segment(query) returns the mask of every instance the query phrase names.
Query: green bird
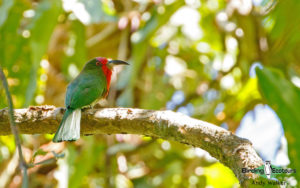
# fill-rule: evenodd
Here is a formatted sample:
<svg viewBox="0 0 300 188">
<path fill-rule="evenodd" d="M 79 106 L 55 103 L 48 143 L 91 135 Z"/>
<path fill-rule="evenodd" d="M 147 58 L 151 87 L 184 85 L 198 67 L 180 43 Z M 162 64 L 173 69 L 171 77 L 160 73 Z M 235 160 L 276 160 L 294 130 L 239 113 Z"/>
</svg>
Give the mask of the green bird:
<svg viewBox="0 0 300 188">
<path fill-rule="evenodd" d="M 80 138 L 80 131 L 81 109 L 84 107 L 92 104 L 98 100 L 107 96 L 109 91 L 113 65 L 129 65 L 128 63 L 120 60 L 109 60 L 105 58 L 101 57 L 97 57 L 87 62 L 78 76 L 68 85 L 66 94 L 65 99 L 65 104 L 66 110 L 63 117 L 58 129 L 53 139 L 53 142 L 74 141 Z"/>
</svg>

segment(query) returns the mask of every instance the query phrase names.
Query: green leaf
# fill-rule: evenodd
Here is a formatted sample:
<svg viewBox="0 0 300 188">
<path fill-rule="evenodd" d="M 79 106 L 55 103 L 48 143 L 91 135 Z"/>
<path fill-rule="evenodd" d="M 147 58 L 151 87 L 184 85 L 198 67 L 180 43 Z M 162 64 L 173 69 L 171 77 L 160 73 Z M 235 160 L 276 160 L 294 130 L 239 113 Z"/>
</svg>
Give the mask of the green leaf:
<svg viewBox="0 0 300 188">
<path fill-rule="evenodd" d="M 70 54 L 66 54 L 66 55 L 63 60 L 62 70 L 67 77 L 68 74 L 68 69 L 71 64 L 75 64 L 77 68 L 81 69 L 86 61 L 88 60 L 87 57 L 87 51 L 85 46 L 86 38 L 85 26 L 79 21 L 77 20 L 73 20 L 75 21 L 72 21 L 71 29 L 69 35 L 69 41 L 68 48 L 72 49 L 74 53 Z"/>
<path fill-rule="evenodd" d="M 30 77 L 30 81 L 26 93 L 26 98 L 24 106 L 28 106 L 31 102 L 34 96 L 35 91 L 37 82 L 36 80 L 37 76 L 37 72 L 39 65 L 39 63 L 43 56 L 46 52 L 48 46 L 49 40 L 57 23 L 58 17 L 62 10 L 61 5 L 61 1 L 57 0 L 43 0 L 37 7 L 35 16 L 31 25 L 30 26 L 31 36 L 30 41 L 31 55 L 32 67 Z"/>
<path fill-rule="evenodd" d="M 8 16 L 8 14 L 10 10 L 14 3 L 14 0 L 3 0 L 2 5 L 0 8 L 0 27 L 4 24 Z"/>
<path fill-rule="evenodd" d="M 27 8 L 25 4 L 22 2 L 18 1 L 13 4 L 8 8 L 7 6 L 6 12 L 8 14 L 4 15 L 5 10 L 4 12 L 0 10 L 0 17 L 5 16 L 5 19 L 1 24 L 0 31 L 0 55 L 1 65 L 9 70 L 10 70 L 20 55 L 26 51 L 22 48 L 22 47 L 25 40 L 20 34 L 20 24 L 22 17 L 23 11 Z M 3 5 L 0 9 L 3 8 L 4 4 Z"/>
<path fill-rule="evenodd" d="M 300 169 L 300 154 L 299 150 L 300 146 L 300 118 L 299 114 L 300 110 L 300 92 L 299 88 L 295 87 L 291 82 L 284 78 L 284 77 L 279 70 L 269 68 L 265 68 L 261 69 L 257 68 L 256 71 L 258 78 L 258 83 L 260 91 L 262 95 L 266 100 L 269 105 L 274 109 L 281 120 L 284 128 L 285 133 L 289 146 L 289 155 L 291 162 L 292 168 Z M 296 176 L 300 179 L 300 174 L 296 172 Z"/>
<path fill-rule="evenodd" d="M 30 8 L 29 4 L 23 1 L 14 1 L 14 2 L 7 13 L 6 21 L 1 24 L 3 24 L 0 28 L 0 62 L 3 67 L 8 73 L 8 78 L 13 78 L 16 84 L 10 88 L 11 94 L 15 97 L 14 106 L 19 108 L 24 102 L 24 92 L 26 89 L 29 82 L 28 75 L 32 65 L 29 57 L 28 38 L 23 37 L 22 33 L 24 29 L 24 23 L 23 12 Z M 0 107 L 4 107 L 2 103 L 0 101 Z M 1 96 L 0 100 L 3 100 Z M 22 22 L 22 27 L 20 26 Z"/>
<path fill-rule="evenodd" d="M 34 160 L 36 156 L 41 155 L 43 156 L 47 154 L 47 152 L 41 149 L 39 149 L 34 153 L 33 157 L 33 161 Z"/>
</svg>

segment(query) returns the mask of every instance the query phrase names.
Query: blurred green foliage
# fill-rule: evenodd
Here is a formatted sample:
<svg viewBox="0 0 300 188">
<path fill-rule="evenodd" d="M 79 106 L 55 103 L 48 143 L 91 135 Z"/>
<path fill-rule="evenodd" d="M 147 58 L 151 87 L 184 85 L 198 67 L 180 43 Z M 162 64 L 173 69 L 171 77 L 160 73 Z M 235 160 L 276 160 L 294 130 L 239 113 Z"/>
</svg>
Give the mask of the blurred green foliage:
<svg viewBox="0 0 300 188">
<path fill-rule="evenodd" d="M 189 0 L 185 1 L 161 0 L 147 1 L 107 0 L 72 1 L 62 0 L 0 0 L 0 64 L 7 76 L 15 107 L 19 108 L 43 104 L 63 106 L 65 89 L 68 82 L 76 76 L 86 61 L 96 56 L 127 60 L 132 65 L 127 67 L 114 79 L 108 99 L 108 106 L 124 106 L 158 110 L 168 109 L 180 112 L 227 128 L 232 131 L 238 127 L 243 116 L 258 104 L 267 103 L 276 111 L 283 124 L 288 145 L 291 168 L 300 169 L 299 117 L 299 113 L 300 59 L 300 2 L 296 0 L 285 1 L 265 0 L 246 1 L 232 0 Z M 238 187 L 238 181 L 230 170 L 214 160 L 203 150 L 164 140 L 133 135 L 100 135 L 85 137 L 75 143 L 53 144 L 50 135 L 23 135 L 25 158 L 34 164 L 56 158 L 53 162 L 35 166 L 30 169 L 30 187 L 54 187 L 58 185 L 64 187 L 211 187 Z M 7 165 L 15 163 L 13 136 L 0 137 L 0 178 L 6 178 L 1 185 L 20 186 L 20 175 L 14 166 L 8 174 Z M 255 63 L 270 67 L 257 70 L 257 77 L 250 76 L 250 68 Z M 4 93 L 0 85 L 0 108 L 7 107 Z M 64 158 L 55 156 L 51 151 L 66 153 Z"/>
<path fill-rule="evenodd" d="M 257 69 L 257 75 L 259 79 L 259 84 L 261 92 L 268 103 L 277 113 L 281 120 L 283 124 L 289 147 L 289 156 L 291 161 L 291 165 L 295 168 L 300 168 L 300 164 L 299 160 L 300 156 L 299 148 L 300 144 L 299 134 L 300 130 L 300 116 L 298 116 L 299 112 L 300 102 L 300 89 L 296 87 L 291 83 L 285 79 L 281 72 L 277 70 L 273 70 L 266 68 L 262 69 L 264 70 Z M 297 173 L 298 179 L 300 179 L 300 175 Z"/>
</svg>

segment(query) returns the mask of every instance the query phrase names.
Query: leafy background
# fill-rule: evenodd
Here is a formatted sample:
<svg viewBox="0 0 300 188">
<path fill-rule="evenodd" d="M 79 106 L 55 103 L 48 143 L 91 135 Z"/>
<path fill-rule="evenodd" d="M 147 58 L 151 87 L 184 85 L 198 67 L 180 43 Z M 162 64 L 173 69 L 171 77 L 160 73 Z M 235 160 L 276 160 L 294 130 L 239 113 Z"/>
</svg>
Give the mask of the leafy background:
<svg viewBox="0 0 300 188">
<path fill-rule="evenodd" d="M 238 128 L 237 134 L 250 139 L 264 160 L 271 160 L 275 164 L 300 170 L 300 118 L 300 63 L 300 2 L 296 0 L 285 1 L 267 0 L 188 0 L 184 1 L 168 0 L 137 0 L 133 1 L 121 0 L 39 0 L 0 0 L 0 62 L 7 76 L 15 108 L 25 108 L 31 105 L 48 105 L 63 106 L 66 85 L 76 76 L 87 60 L 97 56 L 126 60 L 131 64 L 123 70 L 116 70 L 108 99 L 104 102 L 104 106 L 120 106 L 159 110 L 166 109 L 177 111 L 221 126 L 233 132 Z M 54 135 L 22 135 L 24 155 L 27 161 L 32 165 L 29 171 L 31 187 L 205 187 L 238 187 L 238 181 L 230 170 L 219 163 L 203 150 L 165 140 L 134 135 L 98 135 L 85 137 L 73 143 L 52 144 L 51 140 Z M 21 182 L 13 136 L 0 136 L 0 186 L 19 187 Z M 294 187 L 300 179 L 300 173 L 278 177 L 286 181 Z M 0 85 L 0 109 L 7 106 L 4 91 Z M 269 112 L 274 116 L 267 116 Z"/>
</svg>

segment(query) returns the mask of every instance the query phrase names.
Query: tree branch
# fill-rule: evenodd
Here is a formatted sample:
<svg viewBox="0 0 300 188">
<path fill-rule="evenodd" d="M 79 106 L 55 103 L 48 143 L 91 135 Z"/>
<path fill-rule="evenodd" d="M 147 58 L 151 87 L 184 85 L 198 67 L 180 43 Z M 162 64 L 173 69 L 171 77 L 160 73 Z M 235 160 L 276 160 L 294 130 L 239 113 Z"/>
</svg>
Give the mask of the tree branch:
<svg viewBox="0 0 300 188">
<path fill-rule="evenodd" d="M 23 157 L 20 138 L 16 124 L 14 118 L 14 114 L 13 103 L 11 95 L 9 91 L 7 80 L 2 68 L 0 66 L 0 78 L 2 81 L 3 86 L 6 93 L 8 104 L 9 109 L 8 110 L 8 116 L 9 122 L 7 122 L 7 125 L 10 125 L 9 130 L 9 131 L 13 133 L 15 139 L 15 143 L 17 148 L 17 150 L 19 157 L 20 164 L 20 168 L 23 174 L 22 188 L 27 188 L 29 184 L 28 182 L 27 165 Z"/>
<path fill-rule="evenodd" d="M 81 122 L 81 133 L 85 135 L 96 134 L 117 134 L 117 133 L 146 135 L 148 136 L 157 137 L 169 140 L 173 140 L 196 147 L 202 148 L 208 152 L 222 163 L 231 169 L 239 180 L 242 186 L 248 186 L 250 181 L 259 177 L 251 173 L 242 173 L 242 168 L 255 168 L 261 166 L 263 163 L 261 159 L 256 153 L 252 146 L 251 142 L 245 139 L 241 138 L 222 128 L 200 120 L 194 119 L 180 113 L 169 111 L 156 111 L 139 109 L 123 108 L 104 108 L 102 109 L 87 109 L 83 110 Z M 26 109 L 19 109 L 15 110 L 15 117 L 20 133 L 27 134 L 35 134 L 54 133 L 60 122 L 65 109 L 61 108 L 56 108 L 52 106 L 37 106 Z M 11 134 L 9 126 L 8 110 L 3 108 L 0 112 L 0 135 L 6 135 Z"/>
</svg>

